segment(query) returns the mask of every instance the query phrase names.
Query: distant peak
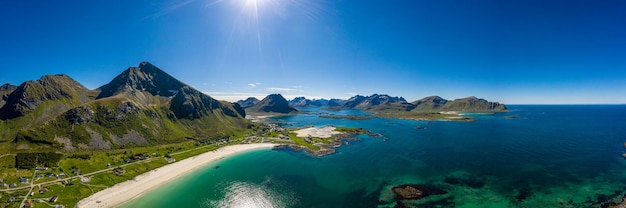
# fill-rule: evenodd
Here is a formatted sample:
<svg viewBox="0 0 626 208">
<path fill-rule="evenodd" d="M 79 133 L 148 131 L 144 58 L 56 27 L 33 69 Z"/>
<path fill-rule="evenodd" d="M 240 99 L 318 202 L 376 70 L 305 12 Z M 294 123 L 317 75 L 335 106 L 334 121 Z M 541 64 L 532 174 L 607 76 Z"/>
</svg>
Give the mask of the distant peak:
<svg viewBox="0 0 626 208">
<path fill-rule="evenodd" d="M 130 67 L 112 80 L 111 82 L 99 88 L 101 91 L 97 98 L 102 98 L 111 96 L 122 93 L 126 93 L 135 90 L 150 92 L 153 95 L 168 96 L 174 96 L 175 92 L 186 86 L 186 85 L 173 77 L 164 71 L 153 65 L 148 62 L 142 62 L 136 67 Z"/>
<path fill-rule="evenodd" d="M 284 99 L 284 97 L 280 94 L 271 94 L 267 96 L 269 97 L 267 98 L 280 98 Z"/>
<path fill-rule="evenodd" d="M 9 83 L 6 83 L 0 86 L 0 90 L 9 89 L 14 89 L 18 87 Z"/>
</svg>

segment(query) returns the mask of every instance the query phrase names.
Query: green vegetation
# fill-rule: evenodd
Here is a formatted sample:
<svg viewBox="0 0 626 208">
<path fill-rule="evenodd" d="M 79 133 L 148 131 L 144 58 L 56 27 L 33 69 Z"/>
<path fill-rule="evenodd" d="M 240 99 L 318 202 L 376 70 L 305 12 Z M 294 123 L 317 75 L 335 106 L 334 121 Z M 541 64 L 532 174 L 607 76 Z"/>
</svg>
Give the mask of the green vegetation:
<svg viewBox="0 0 626 208">
<path fill-rule="evenodd" d="M 340 127 L 336 127 L 335 131 L 336 131 L 348 134 L 369 134 L 372 133 L 368 130 L 361 128 L 354 128 Z"/>
<path fill-rule="evenodd" d="M 306 148 L 313 151 L 320 150 L 320 147 L 312 144 L 314 143 L 305 141 L 305 138 L 303 138 L 297 137 L 295 133 L 289 133 L 289 137 L 293 142 L 294 140 L 295 145 Z"/>
<path fill-rule="evenodd" d="M 19 169 L 31 169 L 37 166 L 50 167 L 55 167 L 60 160 L 63 155 L 58 153 L 50 152 L 41 152 L 39 153 L 17 153 L 15 157 L 15 167 Z"/>
</svg>

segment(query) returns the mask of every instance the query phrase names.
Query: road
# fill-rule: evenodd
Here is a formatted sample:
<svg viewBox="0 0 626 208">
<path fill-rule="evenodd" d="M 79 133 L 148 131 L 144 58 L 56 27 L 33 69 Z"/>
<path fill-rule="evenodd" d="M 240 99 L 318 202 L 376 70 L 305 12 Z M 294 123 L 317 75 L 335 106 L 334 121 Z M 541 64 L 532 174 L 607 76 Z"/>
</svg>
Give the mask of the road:
<svg viewBox="0 0 626 208">
<path fill-rule="evenodd" d="M 112 167 L 92 172 L 85 174 L 64 178 L 57 179 L 55 180 L 38 183 L 34 183 L 34 179 L 36 175 L 37 169 L 32 177 L 31 183 L 27 186 L 12 188 L 4 189 L 0 190 L 1 191 L 13 191 L 25 189 L 30 188 L 32 192 L 32 190 L 35 186 L 39 186 L 57 183 L 74 179 L 78 179 L 82 177 L 90 176 L 105 172 L 111 171 L 116 168 L 121 167 L 125 167 L 131 165 L 146 163 L 151 162 L 158 159 L 163 158 L 163 156 L 159 156 L 130 163 L 123 164 L 115 167 Z M 191 149 L 178 152 L 169 155 L 176 155 L 194 151 L 199 149 L 211 147 L 211 145 L 206 145 Z M 0 155 L 0 157 L 11 155 L 15 154 L 6 154 L 4 155 Z M 26 200 L 26 196 L 22 203 Z"/>
</svg>

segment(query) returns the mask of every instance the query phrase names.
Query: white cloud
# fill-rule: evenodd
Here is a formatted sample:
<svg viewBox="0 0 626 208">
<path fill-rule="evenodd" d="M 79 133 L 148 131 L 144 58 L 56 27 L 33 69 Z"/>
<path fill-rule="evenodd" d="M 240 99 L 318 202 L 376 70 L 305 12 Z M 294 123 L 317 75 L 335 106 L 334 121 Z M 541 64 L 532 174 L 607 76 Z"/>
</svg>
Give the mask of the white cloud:
<svg viewBox="0 0 626 208">
<path fill-rule="evenodd" d="M 261 83 L 257 83 L 259 82 L 255 83 L 249 83 L 248 86 L 253 87 L 258 87 L 256 86 L 261 85 Z"/>
<path fill-rule="evenodd" d="M 302 92 L 303 90 L 291 88 L 285 88 L 273 87 L 269 87 L 271 88 L 267 88 L 266 87 L 267 91 L 272 92 Z"/>
<path fill-rule="evenodd" d="M 224 82 L 224 84 L 231 85 L 233 83 L 231 82 Z"/>
<path fill-rule="evenodd" d="M 231 102 L 235 102 L 239 100 L 244 100 L 250 97 L 254 97 L 258 99 L 263 99 L 263 98 L 268 95 L 262 94 L 251 93 L 233 92 L 202 92 L 218 100 L 223 100 Z"/>
</svg>

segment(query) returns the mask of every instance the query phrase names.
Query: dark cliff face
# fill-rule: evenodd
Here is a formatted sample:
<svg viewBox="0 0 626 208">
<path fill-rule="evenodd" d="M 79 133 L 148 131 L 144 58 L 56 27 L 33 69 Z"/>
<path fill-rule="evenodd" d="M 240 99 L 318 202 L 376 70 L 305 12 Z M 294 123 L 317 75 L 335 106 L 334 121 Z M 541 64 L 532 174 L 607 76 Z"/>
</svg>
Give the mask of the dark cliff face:
<svg viewBox="0 0 626 208">
<path fill-rule="evenodd" d="M 246 110 L 250 112 L 265 113 L 286 113 L 297 112 L 297 110 L 289 105 L 289 103 L 282 95 L 278 94 L 272 94 L 267 96 L 262 100 L 258 103 L 253 106 L 246 109 Z"/>
<path fill-rule="evenodd" d="M 5 104 L 7 99 L 8 99 L 9 94 L 13 92 L 16 88 L 17 90 L 17 86 L 6 83 L 0 86 L 0 108 Z"/>
<path fill-rule="evenodd" d="M 66 110 L 83 102 L 87 102 L 93 99 L 88 96 L 90 91 L 82 85 L 63 73 L 62 75 L 47 75 L 35 81 L 29 81 L 25 82 L 18 87 L 14 89 L 11 93 L 6 96 L 5 103 L 0 110 L 0 119 L 10 119 L 22 116 L 30 111 L 34 110 L 47 101 L 59 101 L 64 99 L 68 101 L 62 104 L 67 107 L 61 106 L 59 110 Z"/>
<path fill-rule="evenodd" d="M 131 67 L 116 77 L 109 83 L 99 88 L 100 93 L 96 98 L 103 98 L 125 93 L 130 93 L 136 90 L 147 92 L 153 95 L 157 95 L 169 97 L 175 95 L 177 91 L 184 87 L 185 84 L 153 65 L 147 62 L 143 62 L 137 67 Z"/>
<path fill-rule="evenodd" d="M 188 86 L 185 86 L 171 99 L 170 110 L 175 114 L 177 118 L 192 119 L 200 118 L 216 112 L 213 111 L 218 109 L 227 116 L 236 117 L 245 117 L 245 112 L 242 114 L 233 104 L 220 102 L 203 93 Z"/>
<path fill-rule="evenodd" d="M 153 96 L 159 96 L 171 98 L 169 108 L 176 117 L 180 119 L 197 119 L 215 113 L 214 110 L 218 109 L 227 116 L 236 117 L 245 117 L 245 113 L 241 114 L 232 103 L 222 103 L 174 78 L 157 67 L 147 62 L 143 62 L 137 67 L 130 67 L 107 84 L 99 88 L 100 92 L 97 98 L 100 99 L 119 95 L 123 95 L 130 99 L 137 99 L 139 103 L 150 103 L 142 101 L 152 99 L 145 99 L 144 96 L 137 96 L 137 92 L 144 93 L 148 93 Z"/>
<path fill-rule="evenodd" d="M 297 97 L 292 100 L 289 101 L 289 104 L 293 107 L 309 107 L 313 106 L 318 107 L 325 106 L 332 107 L 341 106 L 343 101 L 344 100 L 337 99 L 333 99 L 329 100 L 325 99 L 307 99 L 304 97 Z"/>
<path fill-rule="evenodd" d="M 348 108 L 373 111 L 391 110 L 400 111 L 404 111 L 412 109 L 412 105 L 405 100 L 404 98 L 400 97 L 394 97 L 387 95 L 374 94 L 366 97 L 358 95 L 351 98 L 344 105 L 344 107 Z"/>
<path fill-rule="evenodd" d="M 357 95 L 350 98 L 345 102 L 343 106 L 347 108 L 354 108 L 367 98 L 363 96 L 359 95 Z"/>
</svg>

